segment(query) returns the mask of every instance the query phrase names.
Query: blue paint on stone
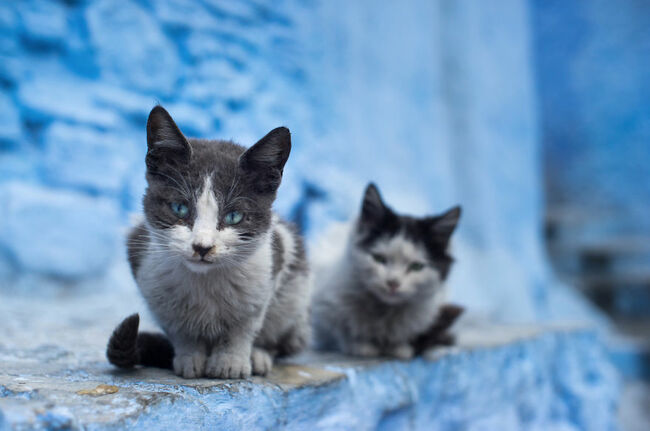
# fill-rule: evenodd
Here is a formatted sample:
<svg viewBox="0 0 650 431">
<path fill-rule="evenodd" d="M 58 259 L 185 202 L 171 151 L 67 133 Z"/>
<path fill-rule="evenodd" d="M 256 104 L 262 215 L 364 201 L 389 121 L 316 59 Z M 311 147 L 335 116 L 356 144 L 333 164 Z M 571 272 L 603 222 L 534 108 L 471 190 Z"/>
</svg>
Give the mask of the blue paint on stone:
<svg viewBox="0 0 650 431">
<path fill-rule="evenodd" d="M 143 151 L 138 151 L 141 146 L 134 136 L 122 135 L 115 133 L 104 132 L 88 126 L 72 125 L 61 122 L 54 122 L 44 130 L 43 139 L 43 179 L 48 183 L 56 186 L 86 190 L 94 194 L 117 194 L 128 180 L 136 162 L 141 156 Z"/>
<path fill-rule="evenodd" d="M 650 234 L 650 219 L 647 215 L 650 201 L 650 144 L 650 33 L 647 29 L 650 18 L 650 7 L 642 2 L 634 1 L 611 2 L 604 0 L 585 2 L 566 2 L 559 0 L 533 0 L 532 15 L 542 136 L 548 164 L 549 195 L 553 204 L 573 206 L 590 211 L 592 218 L 598 218 L 589 236 L 601 239 L 603 235 Z"/>
<path fill-rule="evenodd" d="M 493 429 L 508 430 L 534 429 L 553 430 L 616 430 L 618 379 L 597 336 L 591 330 L 557 329 L 504 338 L 502 343 L 490 344 L 489 329 L 479 337 L 487 344 L 466 344 L 454 349 L 440 351 L 434 359 L 417 359 L 409 362 L 389 361 L 352 361 L 339 357 L 322 358 L 311 356 L 308 367 L 294 366 L 269 377 L 245 382 L 218 382 L 206 380 L 183 380 L 162 371 L 140 371 L 112 374 L 106 372 L 106 366 L 93 366 L 89 375 L 79 379 L 68 379 L 53 390 L 59 375 L 54 372 L 49 382 L 42 383 L 35 403 L 56 400 L 56 407 L 47 408 L 36 417 L 43 428 L 71 424 L 71 428 L 114 429 L 195 429 L 376 430 L 405 429 L 422 430 Z M 74 395 L 75 387 L 94 386 L 99 382 L 117 385 L 119 393 L 93 399 L 84 399 Z M 6 397 L 0 400 L 0 409 L 15 427 L 28 419 L 20 409 L 27 402 Z M 322 380 L 302 376 L 316 376 L 319 369 L 327 369 L 343 374 Z M 491 328 L 507 335 L 509 328 Z"/>
<path fill-rule="evenodd" d="M 104 220 L 115 233 L 128 222 L 128 213 L 139 212 L 143 189 L 144 126 L 149 109 L 162 102 L 190 136 L 230 138 L 249 146 L 276 125 L 290 126 L 294 145 L 276 207 L 285 217 L 302 207 L 300 217 L 310 241 L 332 222 L 354 216 L 364 185 L 375 180 L 393 207 L 416 214 L 435 213 L 460 202 L 464 208 L 457 246 L 458 263 L 450 281 L 453 299 L 488 315 L 520 322 L 569 316 L 594 320 L 595 314 L 552 279 L 545 261 L 539 227 L 542 219 L 542 186 L 530 15 L 537 12 L 525 0 L 509 0 L 500 7 L 458 1 L 449 6 L 418 0 L 402 6 L 350 4 L 342 1 L 305 3 L 295 0 L 275 5 L 246 1 L 229 6 L 184 1 L 129 1 L 119 2 L 20 2 L 1 5 L 0 95 L 1 122 L 0 182 L 16 181 L 113 202 Z M 109 268 L 91 265 L 96 271 L 71 272 L 59 259 L 48 266 L 46 274 L 101 278 Z M 4 242 L 2 254 L 11 266 L 28 253 L 26 242 Z M 121 241 L 96 243 L 100 255 L 122 258 Z M 305 203 L 304 183 L 318 185 L 323 198 Z M 40 219 L 47 231 L 57 229 L 54 215 Z M 77 218 L 79 233 L 91 231 L 94 223 Z M 14 268 L 16 273 L 45 269 L 30 264 Z M 53 256 L 65 244 L 43 244 Z M 36 29 L 49 13 L 53 21 Z"/>
<path fill-rule="evenodd" d="M 0 119 L 0 148 L 7 146 L 11 146 L 21 139 L 22 133 L 19 113 L 14 102 L 8 94 L 4 93 L 0 93 L 0 111 L 3 114 Z"/>
<path fill-rule="evenodd" d="M 547 267 L 540 234 L 543 196 L 531 17 L 540 12 L 524 0 L 506 0 L 498 6 L 486 2 L 417 0 L 401 4 L 334 1 L 239 2 L 218 4 L 185 0 L 102 0 L 91 2 L 0 2 L 0 234 L 0 282 L 37 274 L 71 282 L 105 279 L 122 286 L 133 286 L 123 256 L 123 230 L 130 212 L 138 212 L 144 185 L 145 120 L 155 103 L 166 105 L 189 135 L 230 138 L 249 146 L 275 126 L 286 125 L 292 129 L 293 149 L 276 206 L 282 215 L 299 214 L 310 241 L 332 222 L 350 218 L 358 209 L 361 192 L 368 181 L 376 181 L 392 207 L 416 214 L 434 213 L 461 202 L 465 210 L 455 249 L 458 260 L 450 281 L 453 299 L 495 319 L 519 321 L 598 318 L 578 297 L 555 283 Z M 407 423 L 417 429 L 500 428 L 612 429 L 616 383 L 600 345 L 592 334 L 553 334 L 487 351 L 469 350 L 433 362 L 383 363 L 371 368 L 342 367 L 347 379 L 285 391 L 274 386 L 249 383 L 233 384 L 230 389 L 198 388 L 185 383 L 155 384 L 147 377 L 135 381 L 103 372 L 101 381 L 137 391 L 149 407 L 136 417 L 125 417 L 122 423 L 139 430 L 170 427 L 359 429 L 362 424 L 387 429 Z M 48 409 L 35 420 L 42 428 L 79 425 L 69 411 Z M 66 366 L 65 384 L 94 379 L 93 364 Z M 0 429 L 19 419 L 4 407 L 16 399 L 0 398 Z M 309 198 L 304 184 L 317 185 L 318 199 Z"/>
<path fill-rule="evenodd" d="M 113 200 L 103 197 L 92 197 L 70 191 L 65 191 L 34 185 L 10 182 L 0 185 L 0 198 L 5 214 L 0 223 L 0 243 L 3 250 L 14 250 L 12 257 L 19 269 L 26 272 L 44 273 L 72 279 L 90 275 L 102 271 L 113 259 L 112 251 L 119 240 L 117 228 L 120 218 L 120 211 Z"/>
</svg>

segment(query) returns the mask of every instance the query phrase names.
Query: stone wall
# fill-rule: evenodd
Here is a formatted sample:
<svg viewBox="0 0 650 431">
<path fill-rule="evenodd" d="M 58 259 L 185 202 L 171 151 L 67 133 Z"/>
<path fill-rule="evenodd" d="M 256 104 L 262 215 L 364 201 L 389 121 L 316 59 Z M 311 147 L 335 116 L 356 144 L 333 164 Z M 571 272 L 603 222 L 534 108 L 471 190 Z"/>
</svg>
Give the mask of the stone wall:
<svg viewBox="0 0 650 431">
<path fill-rule="evenodd" d="M 74 279 L 99 275 L 111 264 L 123 242 L 120 228 L 126 224 L 129 213 L 139 211 L 144 184 L 143 173 L 145 148 L 144 126 L 148 112 L 158 102 L 169 108 L 182 129 L 191 136 L 236 138 L 249 145 L 271 128 L 296 117 L 285 112 L 299 109 L 301 99 L 296 96 L 303 75 L 295 45 L 295 27 L 283 11 L 259 2 L 127 1 L 42 1 L 4 2 L 0 6 L 0 192 L 4 215 L 0 224 L 0 245 L 3 273 L 32 272 Z"/>
<path fill-rule="evenodd" d="M 458 262 L 450 278 L 454 299 L 499 319 L 519 320 L 591 315 L 553 283 L 543 256 L 541 238 L 542 192 L 529 5 L 525 0 L 501 0 L 496 6 L 473 1 L 435 2 L 416 0 L 397 5 L 369 2 L 287 0 L 279 2 L 248 0 L 233 2 L 175 0 L 75 1 L 34 0 L 0 3 L 0 206 L 0 279 L 5 286 L 44 284 L 43 277 L 69 283 L 101 279 L 114 265 L 122 265 L 120 284 L 133 283 L 124 265 L 123 238 L 130 214 L 138 214 L 143 190 L 144 125 L 148 111 L 157 103 L 165 105 L 188 136 L 231 138 L 249 146 L 274 126 L 290 126 L 294 145 L 277 204 L 280 213 L 300 222 L 311 240 L 333 221 L 354 217 L 365 183 L 375 180 L 391 205 L 401 211 L 419 214 L 438 212 L 459 203 L 465 208 L 455 247 Z"/>
</svg>

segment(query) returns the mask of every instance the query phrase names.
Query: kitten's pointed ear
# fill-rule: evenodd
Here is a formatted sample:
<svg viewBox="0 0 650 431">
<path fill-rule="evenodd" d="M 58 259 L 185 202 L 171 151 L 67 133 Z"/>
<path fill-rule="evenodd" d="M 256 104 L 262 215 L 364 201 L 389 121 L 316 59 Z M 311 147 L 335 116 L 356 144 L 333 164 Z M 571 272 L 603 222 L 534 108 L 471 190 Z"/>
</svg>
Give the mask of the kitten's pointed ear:
<svg viewBox="0 0 650 431">
<path fill-rule="evenodd" d="M 369 183 L 365 189 L 360 218 L 360 222 L 364 224 L 376 222 L 382 220 L 390 210 L 383 202 L 379 191 L 374 183 Z"/>
<path fill-rule="evenodd" d="M 162 164 L 185 163 L 189 162 L 191 155 L 191 148 L 188 142 L 168 112 L 163 107 L 158 105 L 152 109 L 149 115 L 147 123 L 147 141 L 148 149 L 146 159 L 147 168 L 152 169 L 158 167 Z"/>
<path fill-rule="evenodd" d="M 275 193 L 280 184 L 284 166 L 289 156 L 291 149 L 291 137 L 289 129 L 285 127 L 278 127 L 270 132 L 251 147 L 240 156 L 239 163 L 240 169 L 242 169 L 250 180 L 258 193 Z"/>
<path fill-rule="evenodd" d="M 430 228 L 433 239 L 437 242 L 446 246 L 449 242 L 450 238 L 458 224 L 461 214 L 461 206 L 455 206 L 439 216 L 430 219 Z"/>
</svg>

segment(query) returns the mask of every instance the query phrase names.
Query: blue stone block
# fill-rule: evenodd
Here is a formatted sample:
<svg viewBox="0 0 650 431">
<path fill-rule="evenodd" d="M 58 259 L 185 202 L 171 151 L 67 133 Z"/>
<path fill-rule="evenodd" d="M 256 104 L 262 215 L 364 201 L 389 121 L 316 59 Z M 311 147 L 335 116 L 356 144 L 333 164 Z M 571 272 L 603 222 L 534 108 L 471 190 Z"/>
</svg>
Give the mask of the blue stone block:
<svg viewBox="0 0 650 431">
<path fill-rule="evenodd" d="M 115 254 L 117 245 L 121 242 L 118 234 L 121 218 L 119 208 L 113 200 L 99 197 L 91 197 L 69 191 L 13 182 L 0 185 L 0 200 L 5 210 L 5 214 L 0 222 L 0 248 L 8 253 L 21 271 L 52 275 L 68 278 L 79 278 L 100 274 L 106 271 Z"/>
<path fill-rule="evenodd" d="M 172 93 L 181 72 L 180 62 L 173 41 L 168 39 L 151 13 L 134 2 L 116 2 L 109 0 L 99 0 L 90 4 L 85 12 L 90 38 L 96 51 L 97 60 L 103 76 L 107 80 L 127 85 L 157 95 L 168 95 Z"/>
<path fill-rule="evenodd" d="M 67 14 L 66 7 L 62 2 L 56 2 L 45 0 L 31 0 L 22 2 L 18 5 L 21 25 L 21 35 L 37 48 L 41 48 L 50 46 L 63 44 L 68 28 Z"/>
<path fill-rule="evenodd" d="M 139 134 L 134 131 L 130 134 L 101 132 L 94 128 L 55 122 L 46 129 L 43 139 L 43 157 L 42 168 L 45 181 L 50 184 L 89 191 L 117 194 L 126 184 L 130 173 L 139 165 L 137 156 L 141 155 L 142 151 L 138 151 L 138 146 L 145 146 L 145 143 L 135 141 Z"/>
<path fill-rule="evenodd" d="M 62 70 L 60 65 L 54 64 L 37 74 L 26 77 L 20 84 L 17 95 L 18 102 L 25 119 L 38 124 L 46 124 L 54 120 L 63 120 L 105 128 L 118 128 L 122 123 L 122 119 L 114 110 L 96 103 L 93 96 L 97 90 L 96 86 L 92 81 L 71 77 Z"/>
<path fill-rule="evenodd" d="M 14 147 L 22 138 L 21 120 L 20 117 L 19 112 L 13 99 L 7 92 L 0 92 L 0 150 L 4 147 Z"/>
</svg>

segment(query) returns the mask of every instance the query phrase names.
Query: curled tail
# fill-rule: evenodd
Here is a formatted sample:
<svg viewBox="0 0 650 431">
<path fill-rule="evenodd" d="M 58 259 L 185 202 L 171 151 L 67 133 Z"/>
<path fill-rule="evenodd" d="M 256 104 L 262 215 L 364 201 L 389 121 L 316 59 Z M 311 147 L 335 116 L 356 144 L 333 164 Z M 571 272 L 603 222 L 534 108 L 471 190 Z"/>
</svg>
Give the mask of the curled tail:
<svg viewBox="0 0 650 431">
<path fill-rule="evenodd" d="M 106 354 L 110 363 L 120 368 L 131 368 L 137 365 L 149 366 L 168 369 L 172 368 L 174 353 L 174 349 L 171 343 L 163 334 L 143 332 L 138 333 L 139 323 L 139 316 L 137 313 L 128 317 L 121 322 L 113 332 L 108 342 Z"/>
<path fill-rule="evenodd" d="M 455 336 L 447 331 L 464 311 L 463 307 L 451 304 L 448 304 L 441 307 L 438 317 L 430 327 L 413 341 L 413 346 L 416 354 L 421 354 L 425 351 L 435 346 L 447 346 L 455 344 Z"/>
</svg>

